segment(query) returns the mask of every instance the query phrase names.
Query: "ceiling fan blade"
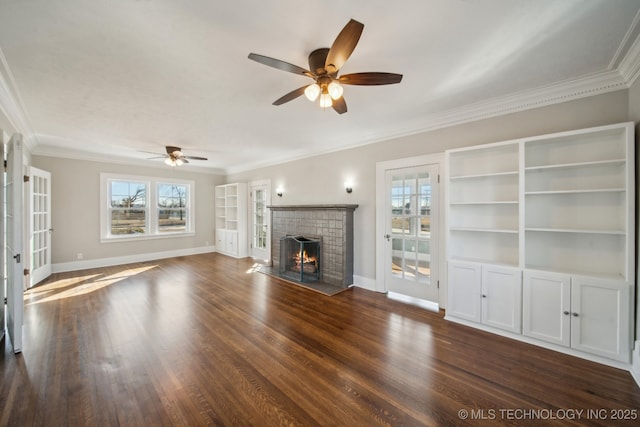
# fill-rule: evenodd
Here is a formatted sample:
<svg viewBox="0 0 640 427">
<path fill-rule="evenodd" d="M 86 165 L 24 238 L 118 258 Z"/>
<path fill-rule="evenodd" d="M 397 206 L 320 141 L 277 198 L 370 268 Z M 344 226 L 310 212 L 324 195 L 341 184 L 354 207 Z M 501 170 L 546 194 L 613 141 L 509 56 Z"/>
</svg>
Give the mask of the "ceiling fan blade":
<svg viewBox="0 0 640 427">
<path fill-rule="evenodd" d="M 346 113 L 347 111 L 347 106 L 343 96 L 337 99 L 332 101 L 332 107 L 337 113 L 342 114 Z"/>
<path fill-rule="evenodd" d="M 325 68 L 329 74 L 335 73 L 343 66 L 354 50 L 358 42 L 365 25 L 352 19 L 351 19 L 337 36 L 329 51 L 325 64 Z"/>
<path fill-rule="evenodd" d="M 199 160 L 208 160 L 208 159 L 204 157 L 192 156 L 182 156 L 181 159 Z"/>
<path fill-rule="evenodd" d="M 273 102 L 273 105 L 281 105 L 294 99 L 304 94 L 304 92 L 307 87 L 308 86 L 304 86 L 290 92 Z"/>
<path fill-rule="evenodd" d="M 166 154 L 164 154 L 156 152 L 152 152 L 140 150 L 136 150 L 141 153 L 152 154 L 157 156 L 161 156 L 166 157 Z"/>
<path fill-rule="evenodd" d="M 305 69 L 287 62 L 254 53 L 249 53 L 248 58 L 265 65 L 278 69 L 296 74 L 304 75 L 313 78 L 313 74 L 309 71 Z"/>
<path fill-rule="evenodd" d="M 356 73 L 343 75 L 338 79 L 340 83 L 354 85 L 385 85 L 399 83 L 401 82 L 403 75 L 401 74 L 378 72 L 366 72 L 362 73 Z"/>
<path fill-rule="evenodd" d="M 159 155 L 157 156 L 145 158 L 149 160 L 154 159 L 168 158 L 168 156 L 166 155 Z"/>
</svg>

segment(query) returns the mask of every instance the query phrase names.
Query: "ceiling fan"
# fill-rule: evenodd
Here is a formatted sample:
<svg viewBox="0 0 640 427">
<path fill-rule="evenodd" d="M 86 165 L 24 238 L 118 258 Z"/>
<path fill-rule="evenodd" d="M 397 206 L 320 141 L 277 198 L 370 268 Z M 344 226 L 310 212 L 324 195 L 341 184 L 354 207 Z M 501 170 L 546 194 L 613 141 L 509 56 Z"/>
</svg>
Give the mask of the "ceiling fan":
<svg viewBox="0 0 640 427">
<path fill-rule="evenodd" d="M 182 152 L 180 147 L 172 146 L 166 146 L 166 154 L 160 154 L 156 157 L 149 158 L 152 159 L 165 158 L 165 164 L 173 167 L 182 165 L 190 162 L 187 160 L 208 160 L 207 158 L 195 156 L 185 156 Z M 150 153 L 153 154 L 158 154 L 156 153 Z"/>
<path fill-rule="evenodd" d="M 353 85 L 385 85 L 399 83 L 404 77 L 400 74 L 381 72 L 369 72 L 346 74 L 338 77 L 339 71 L 355 49 L 365 25 L 352 18 L 338 35 L 330 48 L 319 48 L 309 54 L 309 70 L 297 66 L 283 61 L 254 53 L 250 53 L 248 58 L 257 62 L 285 71 L 309 77 L 316 81 L 312 84 L 301 87 L 290 92 L 273 102 L 273 105 L 280 105 L 290 101 L 304 94 L 309 100 L 314 101 L 319 97 L 319 103 L 322 108 L 332 107 L 339 115 L 347 112 L 346 102 L 342 96 L 343 92 L 342 84 Z"/>
</svg>

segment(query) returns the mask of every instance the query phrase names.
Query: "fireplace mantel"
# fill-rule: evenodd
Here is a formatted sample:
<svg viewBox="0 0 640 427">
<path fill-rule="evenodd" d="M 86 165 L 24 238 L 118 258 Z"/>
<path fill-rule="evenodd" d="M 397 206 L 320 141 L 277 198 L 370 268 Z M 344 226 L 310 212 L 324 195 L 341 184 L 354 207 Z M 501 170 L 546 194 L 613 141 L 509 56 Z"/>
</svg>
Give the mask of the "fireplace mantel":
<svg viewBox="0 0 640 427">
<path fill-rule="evenodd" d="M 314 204 L 312 205 L 270 205 L 266 207 L 272 210 L 288 210 L 286 211 L 295 210 L 349 210 L 353 211 L 360 205 L 354 204 Z"/>
<path fill-rule="evenodd" d="M 299 236 L 321 239 L 321 245 L 320 280 L 325 283 L 346 288 L 353 284 L 353 228 L 354 212 L 358 205 L 354 204 L 311 204 L 309 205 L 272 205 L 267 207 L 272 211 L 271 226 L 272 265 L 275 269 L 279 269 L 280 239 L 285 236 Z"/>
</svg>

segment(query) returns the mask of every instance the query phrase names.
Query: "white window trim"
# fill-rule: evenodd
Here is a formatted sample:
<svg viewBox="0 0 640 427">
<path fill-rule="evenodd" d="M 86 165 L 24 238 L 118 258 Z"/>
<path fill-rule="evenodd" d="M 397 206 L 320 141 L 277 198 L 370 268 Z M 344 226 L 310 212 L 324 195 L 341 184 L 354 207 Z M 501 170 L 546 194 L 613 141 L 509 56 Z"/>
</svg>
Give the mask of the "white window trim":
<svg viewBox="0 0 640 427">
<path fill-rule="evenodd" d="M 195 235 L 195 181 L 162 177 L 153 177 L 106 173 L 100 173 L 100 242 L 104 243 L 160 239 L 169 238 L 187 237 Z M 147 233 L 139 235 L 132 235 L 116 236 L 111 234 L 109 210 L 110 204 L 110 181 L 131 181 L 144 183 L 148 187 L 147 200 L 147 210 L 148 214 Z M 186 203 L 187 209 L 186 232 L 158 232 L 158 184 L 180 184 L 189 186 L 189 192 Z"/>
</svg>

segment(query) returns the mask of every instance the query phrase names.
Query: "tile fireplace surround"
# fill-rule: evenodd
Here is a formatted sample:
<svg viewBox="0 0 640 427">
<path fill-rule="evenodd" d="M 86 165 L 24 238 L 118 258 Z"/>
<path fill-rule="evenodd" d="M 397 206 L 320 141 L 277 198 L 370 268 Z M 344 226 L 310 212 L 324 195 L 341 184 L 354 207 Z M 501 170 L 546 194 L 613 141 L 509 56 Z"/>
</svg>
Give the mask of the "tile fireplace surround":
<svg viewBox="0 0 640 427">
<path fill-rule="evenodd" d="M 286 235 L 301 236 L 312 238 L 321 238 L 321 246 L 320 265 L 322 282 L 346 288 L 353 284 L 353 214 L 358 205 L 291 205 L 267 206 L 272 212 L 272 235 L 271 241 L 272 265 L 275 272 L 279 269 L 280 239 Z"/>
</svg>

